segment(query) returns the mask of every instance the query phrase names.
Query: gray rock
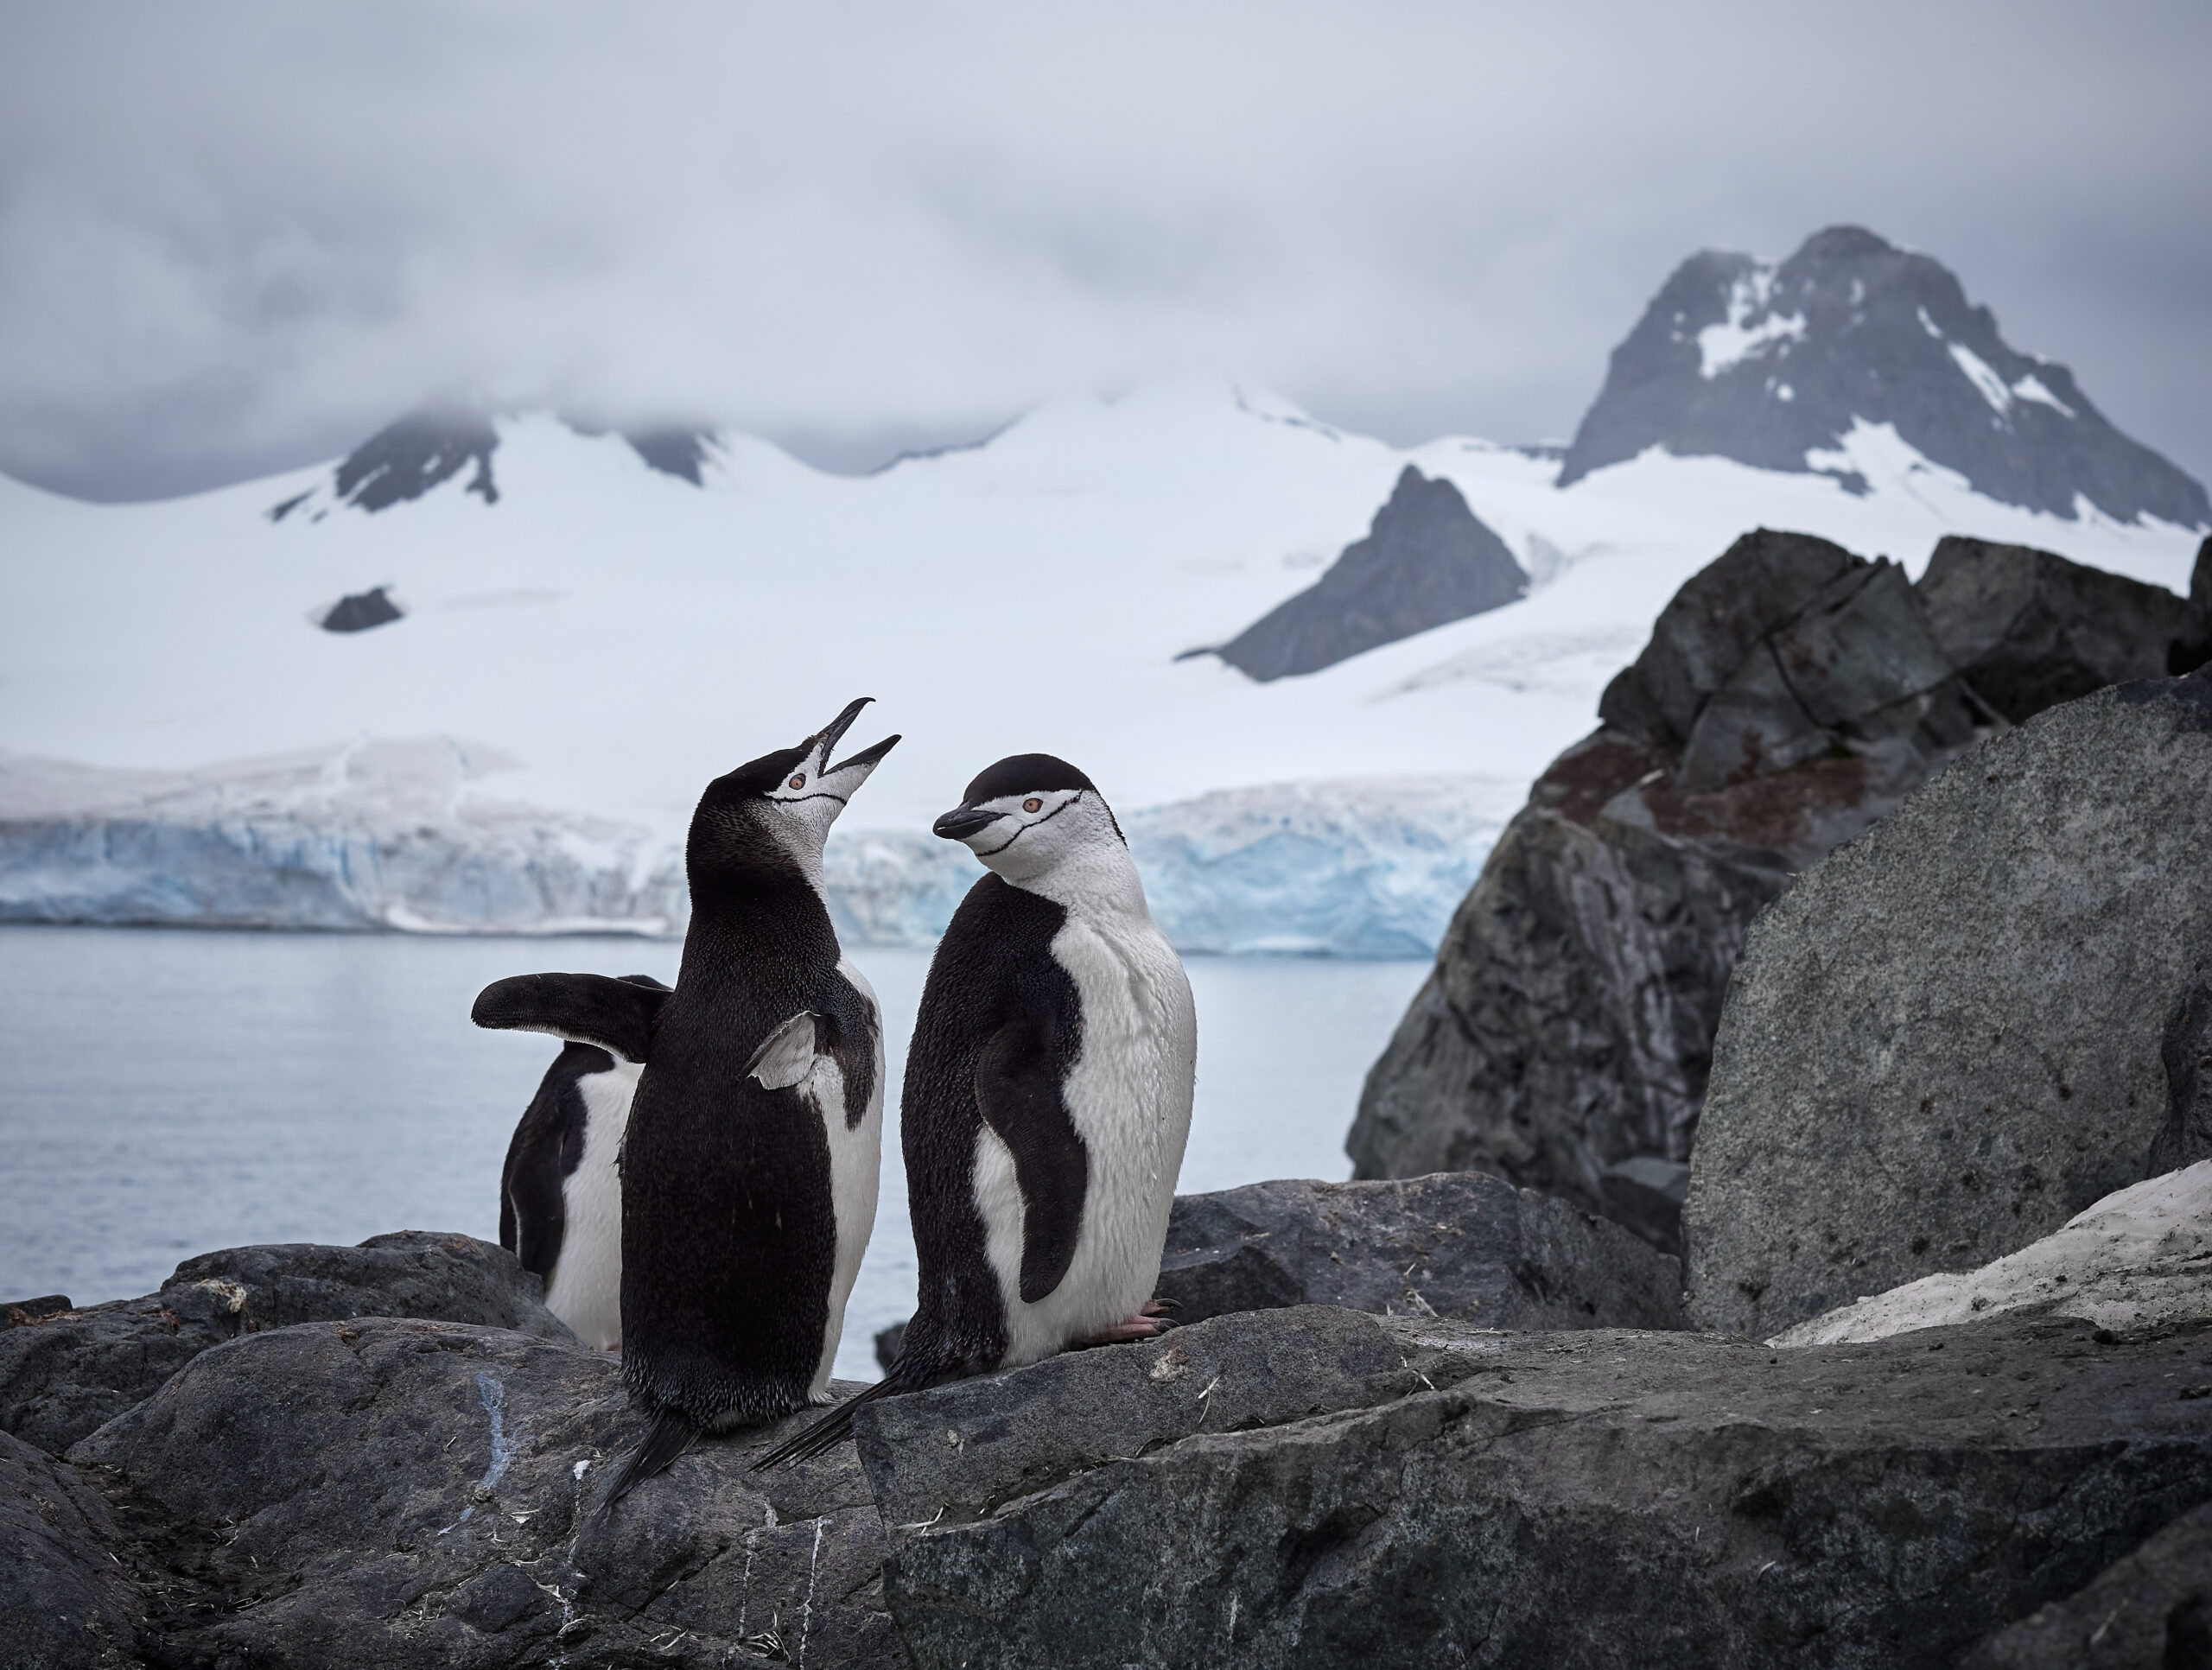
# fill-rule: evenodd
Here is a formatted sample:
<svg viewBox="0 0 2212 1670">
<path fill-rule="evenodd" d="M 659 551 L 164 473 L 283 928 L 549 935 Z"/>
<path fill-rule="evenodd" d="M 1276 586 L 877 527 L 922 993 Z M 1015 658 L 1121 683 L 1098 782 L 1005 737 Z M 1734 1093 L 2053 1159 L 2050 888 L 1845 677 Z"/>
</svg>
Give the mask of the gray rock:
<svg viewBox="0 0 2212 1670">
<path fill-rule="evenodd" d="M 1606 380 L 1567 450 L 1557 482 L 1562 487 L 1656 445 L 1676 455 L 1723 455 L 1770 470 L 1830 473 L 1847 492 L 1866 492 L 1866 481 L 1830 456 L 1859 422 L 1886 424 L 1932 462 L 1959 471 L 1985 496 L 2073 518 L 2081 498 L 2122 522 L 2152 515 L 2187 528 L 2212 524 L 2205 488 L 2164 458 L 2120 433 L 2088 401 L 2065 367 L 2016 352 L 2003 340 L 1989 309 L 1969 303 L 1956 277 L 1930 257 L 1899 250 L 1863 228 L 1837 225 L 1816 233 L 1779 265 L 1764 265 L 1742 254 L 1703 251 L 1677 268 L 1611 359 Z"/>
<path fill-rule="evenodd" d="M 1314 585 L 1283 602 L 1213 653 L 1259 682 L 1318 670 L 1360 652 L 1512 601 L 1527 593 L 1528 578 L 1503 542 L 1470 511 L 1457 488 L 1447 480 L 1428 479 L 1408 465 L 1364 538 L 1349 546 Z"/>
<path fill-rule="evenodd" d="M 2184 631 L 2189 606 L 2171 592 L 2031 549 L 1955 536 L 1940 540 L 1917 587 L 1943 651 L 1980 695 L 2014 723 L 2108 684 L 2167 675 L 2170 645 Z"/>
<path fill-rule="evenodd" d="M 2025 549 L 1947 539 L 1920 589 L 1888 562 L 1867 563 L 1824 539 L 1764 530 L 1745 536 L 1683 586 L 1656 622 L 1649 644 L 1600 700 L 1601 730 L 1554 761 L 1501 837 L 1440 943 L 1435 968 L 1368 1078 L 1346 1146 L 1362 1178 L 1478 1168 L 1614 1216 L 1664 1250 L 1681 1250 L 1677 1204 L 1623 1170 L 1635 1161 L 1678 1169 L 1689 1162 L 1725 994 L 1750 924 L 1804 869 L 1875 823 L 1981 738 L 2091 678 L 2163 664 L 2179 603 L 2169 594 Z M 2005 699 L 1993 706 L 1951 664 L 1961 655 Z"/>
<path fill-rule="evenodd" d="M 1616 1224 L 1491 1176 L 1460 1172 L 1385 1182 L 1270 1181 L 1211 1194 L 1178 1197 L 1171 1214 L 1157 1292 L 1179 1304 L 1179 1319 L 1187 1324 L 1231 1312 L 1302 1305 L 1325 1305 L 1377 1314 L 1446 1317 L 1487 1327 L 1522 1329 L 1680 1326 L 1680 1266 Z"/>
<path fill-rule="evenodd" d="M 75 1447 L 70 1458 L 100 1481 L 131 1527 L 139 1579 L 162 1597 L 148 1628 L 162 1662 L 315 1667 L 495 1667 L 553 1662 L 702 1666 L 769 1660 L 861 1667 L 903 1661 L 879 1598 L 880 1521 L 850 1450 L 764 1476 L 747 1470 L 777 1429 L 701 1444 L 602 1519 L 591 1518 L 600 1479 L 640 1433 L 613 1356 L 515 1332 L 436 1322 L 366 1318 L 292 1327 L 247 1337 L 202 1354 L 153 1396 Z"/>
<path fill-rule="evenodd" d="M 2164 1366 L 2196 1363 L 2212 1336 L 2100 1346 L 2083 1323 L 1987 1324 L 1866 1345 L 1784 1352 L 1710 1337 L 1608 1331 L 1501 1337 L 1452 1324 L 1291 1311 L 1227 1316 L 1149 1344 L 1081 1353 L 1007 1375 L 871 1405 L 858 1418 L 859 1450 L 889 1527 L 885 1595 L 917 1666 L 1498 1666 L 1942 1667 L 1988 1633 L 2070 1591 L 2175 1515 L 2212 1497 L 2212 1400 L 2177 1398 Z"/>
<path fill-rule="evenodd" d="M 1989 1639 L 1961 1660 L 1960 1670 L 2196 1670 L 2212 1664 L 2212 1504 L 2183 1514 L 2074 1596 L 2050 1603 Z"/>
<path fill-rule="evenodd" d="M 47 1315 L 0 1332 L 0 1430 L 56 1453 L 149 1395 L 200 1352 L 244 1334 L 308 1321 L 373 1316 L 409 1316 L 514 1329 L 563 1341 L 573 1337 L 541 1303 L 541 1285 L 504 1248 L 458 1234 L 408 1231 L 374 1237 L 353 1248 L 301 1244 L 245 1247 L 204 1254 L 184 1261 L 159 1292 L 144 1298 Z"/>
<path fill-rule="evenodd" d="M 104 1670 L 137 1664 L 139 1597 L 113 1553 L 120 1537 L 105 1501 L 71 1468 L 29 1445 L 0 1433 L 0 1670 Z"/>
<path fill-rule="evenodd" d="M 873 1340 L 874 1356 L 882 1371 L 887 1375 L 894 1366 L 902 1349 L 907 1323 L 900 1322 L 876 1332 Z"/>
<path fill-rule="evenodd" d="M 1719 1028 L 1684 1215 L 1693 1316 L 1704 1326 L 1765 1336 L 1845 1302 L 1941 1271 L 1969 1270 L 2038 1239 L 2104 1196 L 2143 1178 L 2183 1087 L 2169 1082 L 2168 1041 L 2186 1037 L 2193 995 L 2212 979 L 2212 673 L 2116 687 L 2044 713 L 1940 777 L 1877 828 L 1804 876 L 1751 930 Z"/>
</svg>

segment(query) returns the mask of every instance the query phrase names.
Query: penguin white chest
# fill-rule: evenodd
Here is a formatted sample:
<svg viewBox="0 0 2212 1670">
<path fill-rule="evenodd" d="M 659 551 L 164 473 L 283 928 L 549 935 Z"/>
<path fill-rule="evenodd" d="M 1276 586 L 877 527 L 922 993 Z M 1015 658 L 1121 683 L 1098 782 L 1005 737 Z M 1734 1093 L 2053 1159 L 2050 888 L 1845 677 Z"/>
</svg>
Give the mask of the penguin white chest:
<svg viewBox="0 0 2212 1670">
<path fill-rule="evenodd" d="M 1087 1177 L 1074 1256 L 1058 1288 L 1034 1304 L 1019 1299 L 1022 1222 L 1011 1153 L 988 1127 L 980 1133 L 977 1202 L 983 1209 L 990 1259 L 1007 1300 L 1009 1366 L 1043 1359 L 1132 1316 L 1154 1292 L 1167 1219 L 1189 1131 L 1196 1051 L 1196 1023 L 1190 987 L 1179 961 L 1148 916 L 1092 918 L 1072 913 L 1052 943 L 1051 953 L 1075 983 L 1082 1016 L 1081 1048 L 1062 1086 L 1065 1106 L 1086 1151 Z"/>
<path fill-rule="evenodd" d="M 546 1285 L 546 1306 L 588 1347 L 597 1349 L 620 1349 L 621 1197 L 618 1160 L 641 1069 L 617 1058 L 611 1070 L 591 1074 L 576 1081 L 585 1108 L 584 1147 L 577 1166 L 563 1179 L 563 1224 L 560 1248 Z"/>
</svg>

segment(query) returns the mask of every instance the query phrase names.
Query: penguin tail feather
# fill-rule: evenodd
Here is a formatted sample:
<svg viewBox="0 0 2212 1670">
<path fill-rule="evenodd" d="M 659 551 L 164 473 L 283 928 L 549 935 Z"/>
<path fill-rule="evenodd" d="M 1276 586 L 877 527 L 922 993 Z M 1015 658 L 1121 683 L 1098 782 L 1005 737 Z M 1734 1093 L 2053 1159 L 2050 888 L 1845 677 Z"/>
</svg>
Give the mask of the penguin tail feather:
<svg viewBox="0 0 2212 1670">
<path fill-rule="evenodd" d="M 597 1512 L 602 1518 L 639 1483 L 658 1474 L 687 1449 L 701 1430 L 699 1423 L 677 1408 L 664 1406 L 657 1411 L 642 1440 L 622 1464 Z"/>
<path fill-rule="evenodd" d="M 921 1388 L 931 1382 L 928 1377 L 911 1370 L 903 1358 L 884 1379 L 868 1387 L 790 1439 L 756 1459 L 751 1470 L 761 1473 L 783 1464 L 810 1459 L 830 1449 L 849 1435 L 860 1408 L 869 1402 Z"/>
</svg>

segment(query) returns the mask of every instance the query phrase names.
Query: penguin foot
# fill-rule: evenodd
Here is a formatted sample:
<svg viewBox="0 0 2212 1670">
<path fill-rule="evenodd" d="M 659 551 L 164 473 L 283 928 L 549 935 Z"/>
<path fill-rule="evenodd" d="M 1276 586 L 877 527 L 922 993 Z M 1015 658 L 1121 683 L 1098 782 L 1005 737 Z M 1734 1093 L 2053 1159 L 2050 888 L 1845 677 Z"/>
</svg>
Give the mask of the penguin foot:
<svg viewBox="0 0 2212 1670">
<path fill-rule="evenodd" d="M 1162 1316 L 1140 1314 L 1127 1318 L 1107 1328 L 1087 1343 L 1095 1345 L 1138 1342 L 1160 1337 L 1178 1324 Z"/>
<path fill-rule="evenodd" d="M 1173 1317 L 1183 1308 L 1181 1302 L 1171 1298 L 1156 1296 L 1141 1307 L 1139 1316 L 1149 1318 Z"/>
</svg>

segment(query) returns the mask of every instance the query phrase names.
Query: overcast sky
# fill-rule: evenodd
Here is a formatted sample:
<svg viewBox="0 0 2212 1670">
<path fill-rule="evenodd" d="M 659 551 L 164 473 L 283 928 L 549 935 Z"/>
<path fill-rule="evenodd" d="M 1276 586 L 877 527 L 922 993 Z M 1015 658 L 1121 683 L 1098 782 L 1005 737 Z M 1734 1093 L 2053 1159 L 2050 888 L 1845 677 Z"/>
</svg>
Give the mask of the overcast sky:
<svg viewBox="0 0 2212 1670">
<path fill-rule="evenodd" d="M 0 468 L 99 496 L 178 491 L 333 454 L 429 395 L 588 409 L 613 420 L 707 419 L 772 434 L 818 462 L 864 466 L 908 441 L 980 434 L 1044 395 L 1198 367 L 1268 384 L 1329 420 L 1404 442 L 1452 430 L 1519 441 L 1569 435 L 1617 343 L 1673 265 L 1701 246 L 1781 257 L 1820 225 L 1853 221 L 1945 260 L 2017 346 L 2067 362 L 2113 421 L 2202 478 L 2212 477 L 2212 8 L 2202 4 L 1419 4 L 811 5 L 468 3 L 13 4 L 0 9 Z"/>
</svg>

